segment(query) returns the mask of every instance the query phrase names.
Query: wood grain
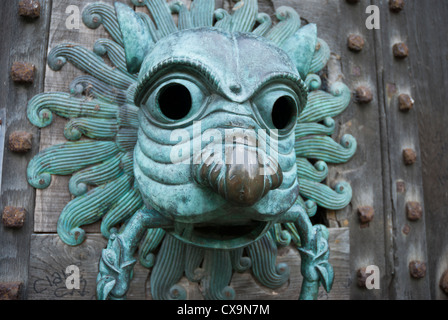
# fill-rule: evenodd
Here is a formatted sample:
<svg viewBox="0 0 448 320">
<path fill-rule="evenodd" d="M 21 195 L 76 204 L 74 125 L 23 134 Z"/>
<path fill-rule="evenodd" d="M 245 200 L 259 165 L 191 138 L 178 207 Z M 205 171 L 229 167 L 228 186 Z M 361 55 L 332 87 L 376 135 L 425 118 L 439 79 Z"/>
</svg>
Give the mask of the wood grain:
<svg viewBox="0 0 448 320">
<path fill-rule="evenodd" d="M 31 243 L 29 294 L 28 298 L 32 300 L 92 300 L 96 299 L 96 280 L 98 273 L 98 267 L 102 249 L 106 247 L 107 241 L 100 235 L 90 234 L 85 242 L 81 245 L 77 247 L 71 247 L 63 243 L 56 234 L 40 234 L 32 236 Z M 140 283 L 140 286 L 136 285 L 131 288 L 129 294 L 129 299 L 141 299 L 145 297 L 144 285 L 149 271 L 138 264 L 134 270 L 134 283 Z M 78 266 L 80 273 L 80 289 L 67 289 L 66 283 L 67 274 L 65 272 L 67 267 L 73 265 Z"/>
<path fill-rule="evenodd" d="M 419 49 L 416 43 L 409 42 L 411 32 L 409 28 L 414 22 L 408 12 L 419 11 L 414 2 L 407 2 L 404 14 L 396 14 L 389 12 L 388 3 L 384 1 L 380 3 L 382 29 L 375 31 L 377 80 L 379 93 L 383 170 L 383 183 L 385 194 L 384 201 L 387 223 L 386 236 L 389 255 L 389 265 L 387 271 L 394 275 L 389 287 L 389 299 L 430 299 L 429 276 L 419 280 L 411 278 L 409 272 L 409 263 L 414 260 L 428 262 L 426 235 L 426 226 L 424 220 L 414 223 L 409 222 L 406 217 L 406 203 L 411 201 L 420 203 L 425 209 L 422 180 L 422 167 L 419 136 L 418 131 L 418 114 L 414 111 L 404 113 L 398 109 L 398 96 L 403 93 L 414 95 L 415 80 L 411 71 L 412 59 L 396 59 L 391 51 L 395 43 L 404 42 L 409 46 L 410 52 L 416 53 Z M 416 151 L 419 160 L 413 165 L 407 167 L 404 163 L 402 153 L 405 148 L 410 148 Z M 405 181 L 405 192 L 399 192 L 396 185 L 398 181 Z M 406 226 L 410 227 L 410 232 L 402 232 Z"/>
<path fill-rule="evenodd" d="M 41 10 L 40 18 L 31 22 L 21 18 L 18 14 L 18 1 L 1 1 L 0 6 L 0 25 L 1 32 L 0 53 L 0 108 L 4 117 L 1 128 L 5 135 L 6 140 L 13 131 L 27 131 L 34 135 L 31 153 L 23 154 L 14 154 L 7 148 L 2 148 L 3 154 L 3 165 L 0 169 L 2 172 L 0 212 L 7 206 L 24 207 L 28 213 L 24 227 L 18 230 L 12 230 L 0 225 L 0 282 L 18 281 L 23 283 L 25 289 L 28 283 L 28 263 L 30 248 L 30 237 L 33 230 L 33 222 L 35 191 L 27 182 L 26 169 L 29 161 L 35 155 L 39 148 L 39 130 L 31 125 L 27 120 L 26 111 L 27 102 L 36 94 L 42 92 L 44 88 L 45 62 L 51 6 L 51 1 L 45 0 L 40 0 Z M 33 63 L 36 67 L 34 83 L 29 85 L 14 84 L 10 77 L 10 71 L 12 64 L 17 61 Z M 20 299 L 25 299 L 27 295 L 26 289 L 21 291 Z"/>
<path fill-rule="evenodd" d="M 355 299 L 380 299 L 387 296 L 387 287 L 383 286 L 380 290 L 369 291 L 358 287 L 356 283 L 356 273 L 358 269 L 372 265 L 376 265 L 382 270 L 381 281 L 386 284 L 391 278 L 386 271 L 385 245 L 384 241 L 385 215 L 383 210 L 382 167 L 381 141 L 379 136 L 380 128 L 378 95 L 376 85 L 375 44 L 374 33 L 365 27 L 365 9 L 371 2 L 362 0 L 354 6 L 345 1 L 333 0 L 322 2 L 318 5 L 313 1 L 273 0 L 275 8 L 285 5 L 294 7 L 305 21 L 311 23 L 316 23 L 318 27 L 318 36 L 328 42 L 332 53 L 328 66 L 327 77 L 330 83 L 337 81 L 343 81 L 353 93 L 360 86 L 367 86 L 375 97 L 373 101 L 366 105 L 358 104 L 353 97 L 352 102 L 343 114 L 335 118 L 337 126 L 333 139 L 339 142 L 344 134 L 351 134 L 357 140 L 358 148 L 353 158 L 345 164 L 337 165 L 329 165 L 329 174 L 327 180 L 327 184 L 332 187 L 339 181 L 346 181 L 350 183 L 353 190 L 352 202 L 345 209 L 338 211 L 327 211 L 325 219 L 331 228 L 346 227 L 350 229 L 351 256 L 350 269 L 351 279 L 351 297 Z M 374 208 L 375 214 L 373 222 L 369 224 L 367 228 L 361 228 L 357 212 L 357 207 L 369 206 Z M 366 45 L 360 53 L 354 53 L 347 48 L 347 40 L 350 34 L 356 34 L 362 36 Z"/>
<path fill-rule="evenodd" d="M 106 247 L 106 240 L 99 235 L 89 234 L 87 239 L 80 247 L 72 247 L 65 245 L 56 234 L 39 234 L 32 237 L 30 265 L 30 279 L 29 298 L 39 300 L 83 300 L 95 298 L 96 280 L 98 272 L 98 264 L 102 249 Z M 235 273 L 230 284 L 235 290 L 237 294 L 236 299 L 247 300 L 298 300 L 302 278 L 300 272 L 300 258 L 296 249 L 292 247 L 280 248 L 277 263 L 285 262 L 289 265 L 291 272 L 290 281 L 282 288 L 275 291 L 269 290 L 259 285 L 253 278 L 249 271 L 241 274 Z M 349 286 L 350 282 L 349 265 L 350 258 L 349 245 L 349 230 L 345 228 L 339 229 L 330 229 L 330 236 L 329 241 L 331 253 L 330 261 L 335 271 L 335 282 L 330 295 L 321 289 L 319 299 L 325 300 L 338 299 L 336 300 L 349 299 L 350 295 Z M 134 272 L 134 276 L 128 296 L 128 300 L 136 300 L 151 299 L 148 270 L 137 264 Z M 81 290 L 68 290 L 65 285 L 65 269 L 71 265 L 79 266 L 81 279 Z M 188 282 L 184 277 L 180 283 L 187 289 L 188 300 L 202 300 L 201 290 L 198 284 Z"/>
<path fill-rule="evenodd" d="M 448 234 L 445 230 L 448 220 L 448 195 L 445 190 L 448 179 L 447 136 L 445 94 L 448 51 L 445 37 L 448 26 L 444 21 L 448 11 L 448 4 L 442 1 L 408 1 L 402 13 L 394 14 L 388 10 L 388 1 L 362 0 L 355 6 L 341 0 L 328 0 L 317 3 L 312 0 L 259 0 L 259 9 L 275 17 L 275 10 L 284 5 L 294 6 L 305 22 L 317 23 L 320 37 L 329 43 L 332 53 L 328 76 L 331 81 L 340 78 L 354 91 L 358 85 L 367 85 L 372 91 L 375 99 L 368 105 L 352 104 L 342 116 L 337 118 L 336 140 L 346 133 L 352 134 L 358 141 L 358 152 L 348 164 L 331 167 L 327 184 L 331 185 L 340 180 L 348 180 L 353 188 L 353 201 L 347 209 L 336 212 L 326 212 L 325 218 L 331 227 L 347 229 L 331 230 L 333 235 L 340 231 L 344 244 L 347 248 L 343 250 L 332 244 L 332 262 L 338 266 L 335 287 L 330 295 L 321 294 L 319 298 L 340 299 L 448 299 L 440 290 L 438 284 L 441 274 L 448 269 Z M 68 177 L 54 177 L 50 189 L 35 192 L 26 182 L 26 167 L 33 155 L 51 145 L 66 142 L 62 132 L 66 121 L 56 117 L 54 124 L 42 130 L 33 127 L 26 118 L 26 104 L 35 94 L 51 91 L 67 91 L 71 81 L 82 73 L 68 63 L 59 73 L 46 67 L 46 53 L 59 43 L 72 42 L 91 48 L 98 37 L 108 37 L 104 29 L 90 30 L 81 23 L 80 30 L 68 30 L 65 26 L 67 5 L 78 5 L 81 10 L 92 1 L 70 0 L 40 0 L 42 8 L 41 18 L 29 23 L 17 15 L 17 1 L 1 1 L 0 8 L 2 39 L 0 47 L 0 84 L 0 108 L 5 114 L 2 128 L 6 138 L 15 130 L 25 130 L 34 133 L 32 152 L 26 155 L 16 155 L 4 149 L 1 183 L 1 211 L 5 205 L 24 206 L 29 214 L 25 228 L 13 231 L 0 227 L 0 281 L 24 281 L 26 289 L 21 298 L 54 299 L 62 267 L 71 261 L 70 254 L 89 266 L 85 269 L 90 288 L 89 295 L 67 294 L 64 299 L 92 298 L 100 249 L 105 246 L 97 225 L 87 226 L 88 240 L 78 250 L 65 248 L 55 234 L 58 216 L 71 198 L 68 189 Z M 249 274 L 236 274 L 232 283 L 245 299 L 295 298 L 294 283 L 301 278 L 293 272 L 292 283 L 277 293 L 268 292 L 258 286 Z M 9 70 L 13 61 L 35 62 L 37 70 L 35 83 L 30 86 L 16 85 L 9 78 Z M 356 286 L 356 269 L 373 264 L 381 269 L 381 290 L 367 291 Z M 371 32 L 365 28 L 365 8 L 372 3 L 381 8 L 381 30 Z M 420 201 L 425 208 L 424 221 L 409 223 L 405 217 L 404 207 L 407 201 Z M 426 260 L 428 264 L 428 277 L 418 281 L 410 279 L 407 266 L 410 259 Z M 368 228 L 360 228 L 356 212 L 357 206 L 373 205 L 376 216 Z M 398 112 L 396 96 L 403 92 L 411 94 L 416 102 L 414 110 L 406 114 Z M 346 49 L 347 36 L 353 33 L 362 34 L 367 46 L 358 54 Z M 398 40 L 407 42 L 411 54 L 405 61 L 398 61 L 392 57 L 391 46 Z M 414 147 L 418 153 L 418 163 L 412 167 L 403 166 L 401 156 L 402 147 Z M 281 257 L 296 269 L 300 262 L 292 249 L 281 249 Z M 149 298 L 148 282 L 145 289 L 133 283 L 134 298 Z M 183 281 L 193 299 L 201 297 L 199 286 Z M 215 0 L 218 7 L 231 8 L 231 0 Z M 402 194 L 396 191 L 396 181 L 405 182 L 406 191 Z M 141 284 L 147 281 L 147 270 L 138 277 Z M 39 258 L 41 252 L 56 268 Z M 34 281 L 40 279 L 37 292 L 33 291 Z M 409 236 L 402 232 L 405 226 L 410 226 Z M 51 285 L 42 287 L 48 277 Z M 30 236 L 33 231 L 42 234 Z M 348 241 L 351 253 L 348 259 Z M 114 0 L 102 0 L 111 4 Z M 28 281 L 28 266 L 31 274 Z"/>
<path fill-rule="evenodd" d="M 439 288 L 439 282 L 442 275 L 448 268 L 448 233 L 446 229 L 448 222 L 448 195 L 446 191 L 448 186 L 448 142 L 446 138 L 448 134 L 448 111 L 446 107 L 446 89 L 448 85 L 448 79 L 446 75 L 448 71 L 448 44 L 445 39 L 448 29 L 445 19 L 448 11 L 448 3 L 443 1 L 413 1 L 406 9 L 406 19 L 398 17 L 398 22 L 403 22 L 405 29 L 403 33 L 407 35 L 407 43 L 410 49 L 410 53 L 408 65 L 411 84 L 410 88 L 415 101 L 414 112 L 418 122 L 420 144 L 422 173 L 422 185 L 424 194 L 427 252 L 429 271 L 428 275 L 432 299 L 441 299 L 448 300 L 448 296 Z M 417 126 L 413 123 L 413 129 L 417 130 Z"/>
</svg>

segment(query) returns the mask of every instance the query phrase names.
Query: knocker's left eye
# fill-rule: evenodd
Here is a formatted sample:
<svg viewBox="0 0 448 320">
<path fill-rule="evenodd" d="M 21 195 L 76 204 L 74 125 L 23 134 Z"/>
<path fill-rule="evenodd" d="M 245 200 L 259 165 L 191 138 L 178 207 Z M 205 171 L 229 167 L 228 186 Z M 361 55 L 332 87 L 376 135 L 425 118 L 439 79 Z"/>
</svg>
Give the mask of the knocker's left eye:
<svg viewBox="0 0 448 320">
<path fill-rule="evenodd" d="M 169 119 L 174 120 L 180 120 L 186 117 L 190 113 L 192 106 L 192 97 L 190 92 L 187 87 L 181 84 L 177 83 L 173 83 L 165 86 L 161 89 L 158 95 L 157 100 L 158 105 L 163 115 Z"/>
<path fill-rule="evenodd" d="M 268 128 L 278 130 L 281 132 L 287 132 L 292 129 L 297 121 L 298 115 L 298 98 L 295 92 L 287 87 L 279 86 L 280 87 L 275 87 L 265 90 L 254 99 L 254 103 L 256 106 L 261 117 L 262 117 Z"/>
<path fill-rule="evenodd" d="M 145 105 L 151 116 L 156 121 L 168 124 L 176 123 L 190 119 L 200 110 L 204 103 L 205 99 L 205 89 L 195 82 L 185 79 L 171 79 L 158 84 L 158 85 L 152 92 Z"/>
</svg>

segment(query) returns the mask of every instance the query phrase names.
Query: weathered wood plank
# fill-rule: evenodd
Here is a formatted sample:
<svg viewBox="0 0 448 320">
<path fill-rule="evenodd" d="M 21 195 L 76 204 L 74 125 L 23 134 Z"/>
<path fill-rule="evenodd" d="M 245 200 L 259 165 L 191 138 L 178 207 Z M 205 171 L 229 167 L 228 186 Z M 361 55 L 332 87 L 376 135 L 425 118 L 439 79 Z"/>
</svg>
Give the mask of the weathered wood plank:
<svg viewBox="0 0 448 320">
<path fill-rule="evenodd" d="M 381 285 L 379 290 L 369 290 L 358 287 L 356 277 L 358 269 L 373 265 L 377 266 L 381 273 L 380 281 L 384 284 L 388 282 L 391 276 L 386 272 L 387 264 L 384 239 L 385 221 L 383 206 L 382 173 L 381 148 L 381 142 L 377 135 L 380 129 L 376 81 L 375 48 L 374 33 L 365 27 L 365 21 L 367 17 L 365 10 L 371 1 L 360 1 L 357 5 L 352 5 L 345 1 L 341 1 L 340 16 L 344 16 L 337 28 L 337 39 L 339 47 L 340 66 L 343 73 L 338 77 L 354 92 L 360 87 L 366 87 L 371 91 L 374 98 L 369 104 L 358 103 L 354 94 L 352 103 L 344 113 L 337 119 L 339 123 L 336 140 L 341 139 L 344 134 L 351 134 L 357 139 L 358 147 L 355 157 L 346 164 L 330 168 L 329 180 L 331 184 L 341 179 L 350 182 L 353 190 L 353 197 L 350 205 L 336 214 L 339 225 L 345 225 L 348 220 L 350 228 L 351 258 L 351 299 L 387 299 L 387 286 Z M 361 35 L 365 42 L 365 46 L 361 52 L 355 53 L 349 50 L 347 44 L 348 37 L 352 34 Z M 375 212 L 374 220 L 365 226 L 361 226 L 358 214 L 358 207 L 372 207 Z"/>
<path fill-rule="evenodd" d="M 45 54 L 47 49 L 48 29 L 50 16 L 51 0 L 40 0 L 41 10 L 40 18 L 29 22 L 18 15 L 18 1 L 1 1 L 0 6 L 1 39 L 0 44 L 0 102 L 0 108 L 5 115 L 1 128 L 5 131 L 6 140 L 13 131 L 26 131 L 32 133 L 34 137 L 31 152 L 24 155 L 14 154 L 7 148 L 3 149 L 2 183 L 0 211 L 2 213 L 5 206 L 14 206 L 26 208 L 28 214 L 24 227 L 18 231 L 0 226 L 0 282 L 13 281 L 23 282 L 26 289 L 28 281 L 28 263 L 30 248 L 30 238 L 33 228 L 33 221 L 35 194 L 34 189 L 27 184 L 26 169 L 29 161 L 38 150 L 39 146 L 39 131 L 28 122 L 26 115 L 27 102 L 36 94 L 43 91 L 43 82 L 45 71 Z M 13 83 L 10 77 L 10 69 L 14 61 L 22 61 L 34 64 L 36 68 L 34 83 L 29 85 L 20 85 Z M 25 299 L 27 295 L 26 290 L 22 290 L 20 298 Z"/>
<path fill-rule="evenodd" d="M 106 247 L 107 241 L 101 235 L 89 234 L 85 242 L 81 245 L 77 247 L 71 247 L 63 243 L 56 234 L 36 234 L 32 236 L 31 243 L 29 293 L 28 298 L 32 300 L 91 300 L 96 299 L 96 280 L 98 273 L 98 267 L 102 249 Z M 129 299 L 145 299 L 145 294 L 144 285 L 149 271 L 137 264 L 134 273 L 134 278 L 133 282 L 141 284 L 132 286 L 129 293 Z M 80 273 L 80 290 L 66 288 L 66 268 L 71 265 L 75 265 L 79 267 Z"/>
<path fill-rule="evenodd" d="M 85 243 L 78 247 L 71 247 L 64 244 L 56 234 L 40 234 L 32 236 L 32 243 L 30 263 L 30 278 L 29 299 L 50 300 L 61 299 L 80 300 L 91 299 L 95 298 L 96 279 L 98 272 L 98 265 L 101 251 L 106 245 L 106 241 L 101 235 L 89 234 Z M 234 275 L 231 283 L 237 294 L 237 299 L 250 300 L 278 299 L 283 300 L 289 299 L 294 300 L 298 299 L 302 278 L 300 272 L 300 258 L 296 249 L 292 247 L 286 247 L 279 250 L 278 263 L 286 262 L 291 270 L 291 279 L 282 289 L 275 291 L 268 290 L 256 283 L 249 272 Z M 350 255 L 349 248 L 349 230 L 345 228 L 331 229 L 329 241 L 331 253 L 330 262 L 333 266 L 335 271 L 335 281 L 332 292 L 328 294 L 321 289 L 318 299 L 349 299 L 350 293 L 349 285 L 350 281 L 349 266 Z M 150 299 L 150 284 L 148 280 L 148 270 L 137 264 L 134 274 L 128 299 L 133 300 Z M 79 266 L 82 286 L 80 290 L 67 290 L 65 284 L 65 269 L 71 265 Z M 198 284 L 189 282 L 184 278 L 180 283 L 187 289 L 188 299 L 197 300 L 203 299 Z"/>
<path fill-rule="evenodd" d="M 356 138 L 358 145 L 357 153 L 348 163 L 340 165 L 329 165 L 329 175 L 326 183 L 332 187 L 339 181 L 347 181 L 351 184 L 353 191 L 352 203 L 346 208 L 337 212 L 329 211 L 326 217 L 330 227 L 350 227 L 351 257 L 350 269 L 351 281 L 351 298 L 358 299 L 381 299 L 387 297 L 387 286 L 382 286 L 380 290 L 371 291 L 357 287 L 356 274 L 358 269 L 372 265 L 378 266 L 381 271 L 381 283 L 387 283 L 390 277 L 386 271 L 386 265 L 384 236 L 385 222 L 383 204 L 381 146 L 379 135 L 380 128 L 378 102 L 378 93 L 376 89 L 375 44 L 374 33 L 365 27 L 365 10 L 371 1 L 361 1 L 354 5 L 344 1 L 334 0 L 322 2 L 317 6 L 315 1 L 274 0 L 275 9 L 285 5 L 294 7 L 305 21 L 318 24 L 318 35 L 328 43 L 332 52 L 332 57 L 328 66 L 328 79 L 330 83 L 341 80 L 354 92 L 359 86 L 364 86 L 370 89 L 374 97 L 373 101 L 365 105 L 357 103 L 354 94 L 352 102 L 344 113 L 336 118 L 337 127 L 333 137 L 337 142 L 346 134 L 350 134 Z M 371 206 L 375 211 L 374 220 L 366 227 L 361 228 L 358 216 L 357 209 L 365 206 Z M 350 34 L 356 34 L 362 36 L 366 45 L 360 53 L 354 53 L 347 48 L 347 40 Z"/>
<path fill-rule="evenodd" d="M 448 186 L 448 143 L 446 139 L 448 135 L 446 97 L 448 62 L 447 58 L 448 46 L 446 35 L 448 31 L 448 26 L 445 21 L 448 14 L 448 3 L 444 1 L 414 1 L 407 3 L 403 13 L 406 17 L 405 22 L 405 31 L 408 36 L 407 41 L 410 48 L 409 65 L 409 77 L 412 81 L 409 87 L 415 101 L 414 111 L 418 121 L 421 156 L 421 164 L 423 168 L 423 182 L 424 200 L 426 209 L 425 214 L 429 279 L 432 299 L 443 299 L 448 300 L 448 295 L 444 294 L 439 287 L 439 282 L 443 273 L 448 269 L 448 233 L 446 229 L 448 222 L 448 194 L 446 190 Z M 415 130 L 417 127 L 415 122 L 411 122 L 410 126 Z M 401 21 L 401 17 L 396 17 L 397 21 Z"/>
<path fill-rule="evenodd" d="M 6 125 L 3 123 L 6 123 L 6 109 L 1 107 L 0 112 L 0 195 L 2 191 L 2 176 L 3 160 L 5 144 L 6 134 Z"/>
<path fill-rule="evenodd" d="M 382 127 L 382 143 L 387 145 L 383 149 L 383 165 L 385 174 L 383 176 L 385 188 L 385 210 L 387 214 L 388 234 L 389 244 L 392 254 L 389 270 L 394 275 L 389 287 L 391 299 L 430 299 L 429 277 L 418 280 L 411 278 L 409 271 L 409 263 L 414 260 L 428 262 L 426 235 L 426 228 L 424 219 L 417 222 L 409 222 L 406 217 L 406 203 L 410 201 L 419 202 L 424 210 L 420 145 L 417 127 L 418 123 L 417 113 L 413 111 L 405 113 L 399 110 L 398 101 L 398 96 L 403 93 L 413 96 L 416 83 L 410 68 L 413 59 L 400 60 L 394 57 L 392 50 L 394 44 L 401 42 L 407 43 L 411 53 L 419 50 L 416 44 L 409 41 L 411 37 L 414 19 L 407 15 L 415 9 L 414 2 L 406 2 L 405 11 L 399 14 L 392 13 L 389 9 L 387 1 L 381 1 L 379 5 L 381 12 L 381 29 L 375 32 L 378 79 Z M 404 148 L 412 148 L 418 156 L 418 161 L 414 165 L 406 166 L 403 160 L 403 152 Z M 397 188 L 397 182 L 404 182 L 405 190 Z"/>
</svg>

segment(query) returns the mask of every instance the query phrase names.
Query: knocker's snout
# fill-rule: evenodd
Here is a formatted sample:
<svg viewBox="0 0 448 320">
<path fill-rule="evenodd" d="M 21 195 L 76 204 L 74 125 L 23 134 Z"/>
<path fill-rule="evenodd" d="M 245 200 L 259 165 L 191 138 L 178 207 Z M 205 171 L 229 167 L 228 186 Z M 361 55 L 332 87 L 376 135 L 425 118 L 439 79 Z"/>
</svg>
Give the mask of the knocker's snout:
<svg viewBox="0 0 448 320">
<path fill-rule="evenodd" d="M 240 207 L 246 207 L 254 205 L 259 201 L 270 191 L 279 188 L 283 181 L 283 174 L 275 155 L 268 155 L 265 149 L 258 146 L 258 140 L 248 138 L 242 135 L 236 135 L 231 143 L 228 142 L 221 146 L 214 144 L 208 145 L 201 153 L 201 162 L 198 164 L 193 164 L 193 174 L 195 181 L 202 185 L 210 187 L 230 203 Z"/>
</svg>

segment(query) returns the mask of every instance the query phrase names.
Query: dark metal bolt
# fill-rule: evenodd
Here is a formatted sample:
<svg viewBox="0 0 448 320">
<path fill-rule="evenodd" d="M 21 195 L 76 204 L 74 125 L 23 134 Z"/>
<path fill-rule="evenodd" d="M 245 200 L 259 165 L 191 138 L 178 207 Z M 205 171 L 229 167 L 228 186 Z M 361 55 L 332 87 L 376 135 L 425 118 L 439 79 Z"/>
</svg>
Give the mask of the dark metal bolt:
<svg viewBox="0 0 448 320">
<path fill-rule="evenodd" d="M 412 98 L 412 97 L 406 94 L 402 94 L 398 97 L 399 103 L 399 108 L 401 111 L 406 112 L 410 111 L 413 107 L 415 102 Z"/>
<path fill-rule="evenodd" d="M 359 3 L 360 0 L 346 0 L 346 2 L 350 4 L 354 4 Z"/>
<path fill-rule="evenodd" d="M 403 228 L 402 230 L 403 234 L 408 235 L 409 235 L 410 231 L 411 233 L 411 228 L 407 223 Z"/>
<path fill-rule="evenodd" d="M 0 283 L 0 300 L 19 300 L 19 299 L 23 284 L 20 282 L 6 282 L 4 283 Z"/>
<path fill-rule="evenodd" d="M 2 217 L 2 222 L 5 227 L 10 228 L 22 228 L 25 222 L 26 216 L 26 211 L 24 208 L 20 208 L 8 206 L 4 208 L 4 209 Z"/>
<path fill-rule="evenodd" d="M 405 0 L 390 0 L 389 2 L 389 6 L 390 10 L 396 13 L 397 13 L 404 9 L 405 2 L 403 1 Z"/>
<path fill-rule="evenodd" d="M 409 221 L 413 221 L 413 222 L 421 220 L 423 215 L 423 209 L 420 203 L 418 202 L 407 202 L 406 205 L 406 210 L 407 218 Z"/>
<path fill-rule="evenodd" d="M 39 18 L 40 14 L 41 8 L 39 1 L 35 0 L 23 0 L 19 2 L 19 15 L 26 18 L 33 19 Z"/>
<path fill-rule="evenodd" d="M 415 164 L 417 157 L 416 152 L 412 149 L 408 148 L 403 150 L 403 157 L 405 165 L 409 165 L 408 166 Z"/>
<path fill-rule="evenodd" d="M 31 150 L 32 146 L 32 142 L 33 136 L 32 134 L 24 131 L 17 131 L 12 133 L 9 137 L 9 148 L 12 152 L 21 153 L 25 153 Z"/>
<path fill-rule="evenodd" d="M 427 267 L 425 262 L 419 261 L 411 261 L 409 264 L 409 271 L 412 278 L 417 279 L 421 279 L 425 277 L 426 275 Z"/>
<path fill-rule="evenodd" d="M 361 268 L 357 271 L 357 283 L 358 287 L 362 288 L 366 288 L 366 282 L 368 277 L 371 276 L 371 273 L 366 273 L 367 268 L 365 267 Z"/>
<path fill-rule="evenodd" d="M 406 191 L 406 185 L 404 181 L 397 181 L 396 183 L 397 193 L 405 193 Z"/>
<path fill-rule="evenodd" d="M 440 281 L 439 285 L 441 289 L 444 293 L 448 295 L 448 270 L 444 272 L 440 280 Z"/>
<path fill-rule="evenodd" d="M 14 62 L 11 69 L 11 77 L 14 82 L 19 83 L 34 83 L 35 66 L 32 64 L 24 62 Z"/>
<path fill-rule="evenodd" d="M 396 58 L 403 59 L 409 56 L 409 50 L 406 44 L 402 43 L 398 43 L 393 46 L 393 53 Z"/>
<path fill-rule="evenodd" d="M 367 224 L 373 221 L 373 220 L 375 213 L 373 208 L 369 206 L 365 206 L 363 207 L 359 207 L 358 210 L 358 215 L 359 219 L 362 224 Z"/>
<path fill-rule="evenodd" d="M 358 52 L 362 50 L 364 48 L 365 42 L 362 36 L 361 35 L 351 34 L 348 38 L 348 48 L 353 51 Z"/>
<path fill-rule="evenodd" d="M 366 104 L 370 103 L 373 99 L 373 95 L 371 90 L 368 88 L 364 86 L 359 86 L 355 91 L 355 98 L 358 103 L 362 104 Z"/>
</svg>

